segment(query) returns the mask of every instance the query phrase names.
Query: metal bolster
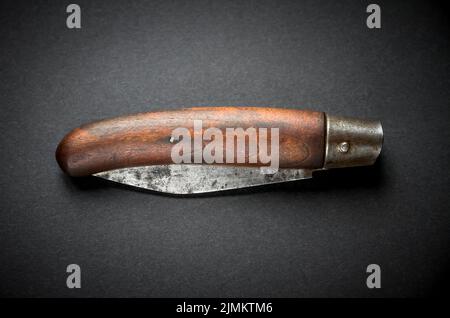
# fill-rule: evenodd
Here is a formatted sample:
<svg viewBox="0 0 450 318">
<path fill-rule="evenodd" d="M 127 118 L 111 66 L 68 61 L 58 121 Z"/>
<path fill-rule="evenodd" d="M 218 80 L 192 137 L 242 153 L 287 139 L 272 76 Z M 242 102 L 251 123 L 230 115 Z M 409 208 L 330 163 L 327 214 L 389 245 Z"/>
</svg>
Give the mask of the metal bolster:
<svg viewBox="0 0 450 318">
<path fill-rule="evenodd" d="M 371 165 L 375 162 L 381 151 L 383 140 L 383 131 L 380 121 L 374 121 L 332 116 L 326 115 L 326 141 L 324 165 L 324 169 L 357 166 Z"/>
</svg>

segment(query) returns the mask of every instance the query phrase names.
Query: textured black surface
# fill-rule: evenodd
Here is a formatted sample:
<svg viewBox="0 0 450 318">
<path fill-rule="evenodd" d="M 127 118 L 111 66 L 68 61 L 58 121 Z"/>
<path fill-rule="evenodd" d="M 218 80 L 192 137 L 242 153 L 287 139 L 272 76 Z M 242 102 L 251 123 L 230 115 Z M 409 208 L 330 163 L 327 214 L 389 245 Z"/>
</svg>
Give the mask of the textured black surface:
<svg viewBox="0 0 450 318">
<path fill-rule="evenodd" d="M 441 291 L 448 281 L 450 234 L 449 164 L 450 70 L 448 7 L 440 3 L 408 1 L 376 1 L 382 8 L 382 30 L 369 30 L 365 25 L 367 1 L 240 1 L 76 1 L 82 8 L 82 30 L 68 30 L 65 25 L 67 1 L 3 2 L 1 6 L 0 105 L 1 142 L 0 189 L 0 293 L 5 296 L 38 296 L 259 297 L 350 296 L 355 297 L 422 296 Z M 65 133 L 82 123 L 130 113 L 204 105 L 235 105 L 278 106 L 316 109 L 332 114 L 381 119 L 386 137 L 381 160 L 373 167 L 324 172 L 308 181 L 208 197 L 180 198 L 136 191 L 92 178 L 74 180 L 62 174 L 53 157 L 56 146 Z M 378 263 L 382 270 L 382 289 L 370 291 L 365 284 L 367 264 Z M 65 268 L 72 262 L 82 267 L 82 289 L 67 290 Z"/>
</svg>

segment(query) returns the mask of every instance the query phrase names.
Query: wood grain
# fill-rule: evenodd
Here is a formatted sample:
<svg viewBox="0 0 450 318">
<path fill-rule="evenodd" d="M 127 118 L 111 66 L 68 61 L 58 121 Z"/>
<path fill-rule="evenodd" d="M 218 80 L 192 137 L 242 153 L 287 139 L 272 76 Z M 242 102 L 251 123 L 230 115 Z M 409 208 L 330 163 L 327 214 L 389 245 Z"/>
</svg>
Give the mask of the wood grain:
<svg viewBox="0 0 450 318">
<path fill-rule="evenodd" d="M 246 129 L 250 127 L 259 128 L 279 128 L 279 168 L 319 168 L 323 166 L 325 142 L 325 115 L 320 112 L 275 108 L 247 107 L 200 107 L 180 110 L 143 113 L 100 121 L 84 125 L 75 129 L 65 136 L 58 146 L 56 152 L 56 159 L 63 171 L 72 176 L 86 176 L 99 172 L 122 168 L 149 165 L 172 164 L 171 151 L 174 144 L 170 140 L 173 129 L 180 127 L 188 128 L 193 134 L 193 120 L 202 120 L 203 128 L 215 127 L 221 129 L 225 135 L 225 128 L 241 128 Z M 251 164 L 246 161 L 245 165 L 261 165 L 261 163 Z"/>
</svg>

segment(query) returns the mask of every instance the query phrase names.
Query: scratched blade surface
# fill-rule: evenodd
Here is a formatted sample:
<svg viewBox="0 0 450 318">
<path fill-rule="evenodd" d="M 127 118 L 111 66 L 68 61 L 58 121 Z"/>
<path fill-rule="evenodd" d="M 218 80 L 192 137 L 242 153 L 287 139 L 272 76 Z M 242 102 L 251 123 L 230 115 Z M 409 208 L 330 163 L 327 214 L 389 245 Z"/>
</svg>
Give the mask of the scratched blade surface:
<svg viewBox="0 0 450 318">
<path fill-rule="evenodd" d="M 174 164 L 172 165 L 161 165 L 127 168 L 108 171 L 94 174 L 94 176 L 140 188 L 161 192 L 175 194 L 189 194 L 204 193 L 235 189 L 296 180 L 312 178 L 312 170 L 296 169 L 279 169 L 275 174 L 263 174 L 259 168 L 226 166 L 214 165 Z"/>
</svg>

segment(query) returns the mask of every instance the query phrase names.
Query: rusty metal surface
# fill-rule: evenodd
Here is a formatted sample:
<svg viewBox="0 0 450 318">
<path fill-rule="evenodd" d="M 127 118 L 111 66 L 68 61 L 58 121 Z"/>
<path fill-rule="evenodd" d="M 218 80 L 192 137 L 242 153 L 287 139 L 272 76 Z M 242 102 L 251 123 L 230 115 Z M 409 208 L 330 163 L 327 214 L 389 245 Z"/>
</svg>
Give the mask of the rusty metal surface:
<svg viewBox="0 0 450 318">
<path fill-rule="evenodd" d="M 112 181 L 150 190 L 155 191 L 173 194 L 189 194 L 204 193 L 235 189 L 247 187 L 298 180 L 312 177 L 312 170 L 298 169 L 281 169 L 273 174 L 262 173 L 259 168 L 218 165 L 172 164 L 174 165 L 158 165 L 119 169 L 93 174 L 95 176 Z"/>
<path fill-rule="evenodd" d="M 371 165 L 375 162 L 381 151 L 383 140 L 383 131 L 380 121 L 375 121 L 333 116 L 326 115 L 326 137 L 324 169 Z"/>
</svg>

